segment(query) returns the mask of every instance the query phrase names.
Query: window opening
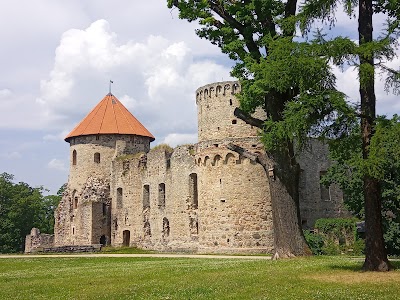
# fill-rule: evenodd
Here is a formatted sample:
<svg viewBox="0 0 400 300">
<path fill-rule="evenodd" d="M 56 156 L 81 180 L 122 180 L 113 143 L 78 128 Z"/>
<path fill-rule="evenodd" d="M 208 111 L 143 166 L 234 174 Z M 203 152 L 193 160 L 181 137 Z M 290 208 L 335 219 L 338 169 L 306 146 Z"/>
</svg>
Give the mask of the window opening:
<svg viewBox="0 0 400 300">
<path fill-rule="evenodd" d="M 73 150 L 72 157 L 72 164 L 75 165 L 77 164 L 77 151 L 75 150 Z"/>
<path fill-rule="evenodd" d="M 144 185 L 143 188 L 143 210 L 150 208 L 150 190 L 149 185 Z"/>
<path fill-rule="evenodd" d="M 94 155 L 94 162 L 96 163 L 100 163 L 100 153 L 96 152 Z"/>
<path fill-rule="evenodd" d="M 122 208 L 123 204 L 123 189 L 121 188 L 117 188 L 117 208 Z"/>
<path fill-rule="evenodd" d="M 190 203 L 193 209 L 197 209 L 198 207 L 198 189 L 197 174 L 195 173 L 193 173 L 189 175 L 189 190 L 191 203 Z"/>
<path fill-rule="evenodd" d="M 165 208 L 165 185 L 164 183 L 160 183 L 159 186 L 159 191 L 158 198 L 159 202 L 158 204 L 159 208 Z"/>
</svg>

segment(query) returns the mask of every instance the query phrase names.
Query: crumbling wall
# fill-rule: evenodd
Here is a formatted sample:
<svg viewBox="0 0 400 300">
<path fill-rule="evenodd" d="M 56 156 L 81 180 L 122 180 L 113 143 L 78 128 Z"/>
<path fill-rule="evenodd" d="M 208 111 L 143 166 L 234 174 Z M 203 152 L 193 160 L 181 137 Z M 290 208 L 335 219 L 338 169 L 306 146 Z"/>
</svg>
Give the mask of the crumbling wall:
<svg viewBox="0 0 400 300">
<path fill-rule="evenodd" d="M 41 251 L 45 248 L 49 248 L 54 246 L 54 235 L 50 234 L 44 234 L 40 233 L 40 230 L 36 228 L 32 228 L 30 234 L 26 236 L 25 245 L 25 253 L 32 253 Z"/>
<path fill-rule="evenodd" d="M 344 206 L 343 197 L 343 193 L 337 185 L 332 185 L 328 187 L 323 186 L 320 182 L 321 177 L 325 174 L 330 165 L 328 146 L 322 142 L 312 138 L 304 150 L 298 153 L 298 162 L 301 169 L 299 186 L 300 212 L 303 228 L 312 228 L 317 219 L 322 218 L 347 217 L 352 216 Z"/>
</svg>

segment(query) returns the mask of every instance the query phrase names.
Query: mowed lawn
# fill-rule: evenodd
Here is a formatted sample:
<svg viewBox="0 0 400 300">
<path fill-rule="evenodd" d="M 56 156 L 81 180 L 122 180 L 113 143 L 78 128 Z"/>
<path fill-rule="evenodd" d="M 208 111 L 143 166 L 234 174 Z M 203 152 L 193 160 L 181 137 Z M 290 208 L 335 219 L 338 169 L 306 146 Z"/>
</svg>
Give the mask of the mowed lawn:
<svg viewBox="0 0 400 300">
<path fill-rule="evenodd" d="M 375 299 L 400 299 L 400 271 L 381 273 L 360 272 L 361 261 L 344 257 L 318 257 L 277 261 L 263 260 L 231 259 L 164 258 L 89 257 L 71 258 L 59 258 L 55 257 L 43 258 L 0 259 L 0 299 Z M 400 262 L 393 263 L 400 269 Z"/>
</svg>

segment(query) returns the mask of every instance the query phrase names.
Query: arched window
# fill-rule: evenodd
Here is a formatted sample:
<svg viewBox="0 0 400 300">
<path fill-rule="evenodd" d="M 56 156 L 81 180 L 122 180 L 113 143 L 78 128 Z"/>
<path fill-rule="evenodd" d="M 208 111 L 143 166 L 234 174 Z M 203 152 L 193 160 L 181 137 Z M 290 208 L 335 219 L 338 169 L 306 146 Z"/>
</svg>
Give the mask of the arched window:
<svg viewBox="0 0 400 300">
<path fill-rule="evenodd" d="M 95 154 L 94 152 L 94 162 L 96 163 L 100 163 L 100 153 L 96 152 Z"/>
<path fill-rule="evenodd" d="M 75 165 L 77 164 L 77 151 L 75 150 L 73 150 L 72 157 L 72 164 Z"/>
</svg>

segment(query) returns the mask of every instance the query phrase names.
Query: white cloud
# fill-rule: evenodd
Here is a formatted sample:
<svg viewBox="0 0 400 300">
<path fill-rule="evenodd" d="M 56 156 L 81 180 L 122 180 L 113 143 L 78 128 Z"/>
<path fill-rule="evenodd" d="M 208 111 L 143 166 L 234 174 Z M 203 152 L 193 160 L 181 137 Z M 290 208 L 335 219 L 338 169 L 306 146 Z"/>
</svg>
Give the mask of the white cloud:
<svg viewBox="0 0 400 300">
<path fill-rule="evenodd" d="M 64 161 L 54 158 L 47 163 L 47 168 L 56 170 L 61 171 L 65 171 L 66 169 Z"/>
<path fill-rule="evenodd" d="M 223 78 L 229 79 L 229 68 L 218 64 L 210 60 L 195 60 L 191 48 L 184 42 L 172 42 L 163 37 L 150 35 L 147 39 L 141 42 L 136 42 L 132 40 L 121 42 L 117 34 L 110 29 L 109 23 L 105 20 L 97 20 L 84 30 L 71 29 L 63 34 L 55 56 L 54 66 L 47 79 L 41 80 L 41 94 L 38 100 L 44 113 L 44 117 L 53 127 L 71 130 L 74 125 L 97 104 L 105 94 L 109 78 L 114 81 L 112 91 L 157 138 L 162 138 L 172 131 L 184 134 L 193 134 L 196 130 L 195 90 L 200 86 L 215 81 L 219 81 Z"/>
<path fill-rule="evenodd" d="M 5 99 L 11 96 L 12 94 L 12 92 L 8 89 L 4 89 L 0 90 L 0 99 Z"/>
<path fill-rule="evenodd" d="M 169 133 L 161 143 L 163 144 L 167 144 L 173 147 L 184 144 L 193 144 L 197 142 L 197 138 L 198 138 L 197 134 L 183 134 L 171 133 L 170 135 Z"/>
</svg>

